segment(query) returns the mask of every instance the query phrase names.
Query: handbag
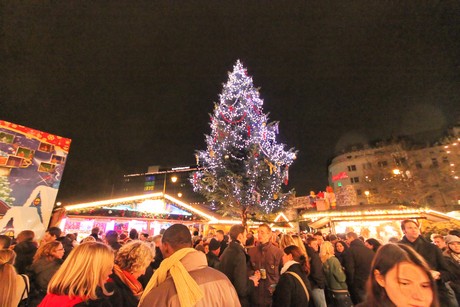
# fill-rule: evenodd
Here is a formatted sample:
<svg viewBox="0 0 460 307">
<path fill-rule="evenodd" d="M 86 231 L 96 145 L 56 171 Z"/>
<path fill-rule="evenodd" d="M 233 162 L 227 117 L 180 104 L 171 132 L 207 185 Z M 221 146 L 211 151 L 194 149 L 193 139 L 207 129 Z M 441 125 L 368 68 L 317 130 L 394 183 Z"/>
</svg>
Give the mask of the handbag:
<svg viewBox="0 0 460 307">
<path fill-rule="evenodd" d="M 303 281 L 300 277 L 299 275 L 294 272 L 290 271 L 286 271 L 286 273 L 288 273 L 293 276 L 299 281 L 303 288 L 305 292 L 307 299 L 307 301 L 311 300 L 309 298 L 309 294 L 304 282 Z"/>
<path fill-rule="evenodd" d="M 23 292 L 21 296 L 21 299 L 18 305 L 18 307 L 28 307 L 29 305 L 29 285 L 28 280 L 25 275 L 21 274 L 20 276 L 23 278 L 25 285 L 24 291 Z M 27 297 L 25 299 L 24 297 L 26 293 L 27 295 Z"/>
</svg>

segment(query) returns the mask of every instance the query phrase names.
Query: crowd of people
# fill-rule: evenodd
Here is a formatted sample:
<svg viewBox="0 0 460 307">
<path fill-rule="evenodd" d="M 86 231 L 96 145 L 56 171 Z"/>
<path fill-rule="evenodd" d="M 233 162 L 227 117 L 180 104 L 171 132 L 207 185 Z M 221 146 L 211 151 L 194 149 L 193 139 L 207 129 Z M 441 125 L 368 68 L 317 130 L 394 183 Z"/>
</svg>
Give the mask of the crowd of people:
<svg viewBox="0 0 460 307">
<path fill-rule="evenodd" d="M 301 233 L 276 233 L 266 224 L 259 225 L 255 233 L 246 229 L 243 225 L 233 225 L 227 233 L 221 230 L 204 235 L 181 224 L 174 224 L 157 236 L 150 237 L 133 229 L 128 234 L 111 231 L 103 234 L 95 227 L 89 237 L 77 242 L 75 233 L 63 236 L 58 227 L 49 228 L 41 242 L 37 243 L 34 232 L 29 230 L 22 231 L 14 240 L 6 236 L 0 237 L 0 306 L 176 306 L 221 306 L 225 307 L 242 306 L 268 307 L 309 306 L 313 307 L 344 306 L 459 306 L 460 298 L 460 236 L 455 229 L 445 236 L 433 234 L 429 239 L 421 235 L 418 223 L 413 220 L 405 220 L 400 224 L 404 236 L 390 242 L 382 242 L 374 238 L 364 238 L 352 231 L 345 234 Z"/>
</svg>

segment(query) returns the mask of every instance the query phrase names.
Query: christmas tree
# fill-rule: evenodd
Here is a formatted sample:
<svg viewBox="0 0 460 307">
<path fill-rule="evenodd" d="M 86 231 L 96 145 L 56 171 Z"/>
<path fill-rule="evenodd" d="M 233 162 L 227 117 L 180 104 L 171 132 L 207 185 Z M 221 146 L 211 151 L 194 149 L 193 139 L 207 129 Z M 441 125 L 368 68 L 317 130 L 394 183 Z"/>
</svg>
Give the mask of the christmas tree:
<svg viewBox="0 0 460 307">
<path fill-rule="evenodd" d="M 16 198 L 11 197 L 12 188 L 11 190 L 10 185 L 10 184 L 7 176 L 0 176 L 0 200 L 1 200 L 11 207 L 12 206 L 15 199 Z"/>
<path fill-rule="evenodd" d="M 263 113 L 262 109 L 263 101 L 259 95 L 258 89 L 254 88 L 252 79 L 247 73 L 241 62 L 237 61 L 219 97 L 219 103 L 215 103 L 214 111 L 211 115 L 211 134 L 206 136 L 207 150 L 197 151 L 196 157 L 198 166 L 203 169 L 196 172 L 191 180 L 195 190 L 203 195 L 217 207 L 219 212 L 225 215 L 230 214 L 239 214 L 245 226 L 248 214 L 262 213 L 267 214 L 277 210 L 285 203 L 290 192 L 284 193 L 282 189 L 282 184 L 288 185 L 288 177 L 289 167 L 296 158 L 296 152 L 292 147 L 289 151 L 284 149 L 285 145 L 276 142 L 276 136 L 278 132 L 278 122 L 268 123 L 268 115 Z"/>
</svg>

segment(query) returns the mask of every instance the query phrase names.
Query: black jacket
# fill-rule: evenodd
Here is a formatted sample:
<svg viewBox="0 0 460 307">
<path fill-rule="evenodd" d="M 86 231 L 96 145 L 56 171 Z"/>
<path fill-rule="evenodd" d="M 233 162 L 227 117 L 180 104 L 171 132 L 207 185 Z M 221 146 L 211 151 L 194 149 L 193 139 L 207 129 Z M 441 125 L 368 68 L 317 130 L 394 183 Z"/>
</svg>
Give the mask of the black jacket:
<svg viewBox="0 0 460 307">
<path fill-rule="evenodd" d="M 109 277 L 111 280 L 111 282 L 107 283 L 106 289 L 110 291 L 113 291 L 113 295 L 109 296 L 108 298 L 112 305 L 112 306 L 117 307 L 117 306 L 122 307 L 135 307 L 138 305 L 139 301 L 135 296 L 129 287 L 113 272 Z"/>
<path fill-rule="evenodd" d="M 346 281 L 351 293 L 355 293 L 355 289 L 361 290 L 365 290 L 365 284 L 370 274 L 371 264 L 375 254 L 371 249 L 367 248 L 361 240 L 355 239 L 350 243 L 350 247 L 344 253 L 344 262 L 346 277 Z"/>
<path fill-rule="evenodd" d="M 272 307 L 301 307 L 308 306 L 309 300 L 306 296 L 304 288 L 296 278 L 296 277 L 286 272 L 281 275 L 281 276 L 277 285 L 275 291 L 273 295 L 273 303 Z M 302 269 L 301 265 L 296 263 L 290 266 L 287 271 L 295 272 L 303 281 L 309 292 L 309 297 L 311 292 L 311 287 L 306 274 Z"/>
<path fill-rule="evenodd" d="M 208 266 L 213 268 L 219 270 L 220 265 L 220 261 L 218 256 L 216 255 L 211 251 L 209 251 L 206 255 L 207 260 L 208 264 Z"/>
<path fill-rule="evenodd" d="M 309 281 L 311 282 L 311 286 L 313 289 L 317 288 L 324 289 L 326 284 L 326 280 L 322 267 L 322 263 L 318 253 L 315 252 L 313 248 L 308 245 L 305 244 L 305 246 L 310 263 L 310 273 L 308 277 Z"/>
<path fill-rule="evenodd" d="M 242 307 L 250 306 L 249 303 L 249 297 L 254 288 L 254 283 L 248 278 L 247 267 L 247 257 L 244 248 L 236 241 L 231 241 L 228 245 L 224 252 L 220 258 L 220 266 L 219 270 L 225 274 L 229 279 L 235 288 Z"/>
</svg>

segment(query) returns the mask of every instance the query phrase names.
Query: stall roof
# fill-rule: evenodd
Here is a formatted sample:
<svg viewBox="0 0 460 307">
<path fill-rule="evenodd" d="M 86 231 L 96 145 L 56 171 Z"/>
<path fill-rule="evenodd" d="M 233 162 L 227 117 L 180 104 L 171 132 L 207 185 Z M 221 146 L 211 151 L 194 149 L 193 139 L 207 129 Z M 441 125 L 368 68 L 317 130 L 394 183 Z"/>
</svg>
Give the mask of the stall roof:
<svg viewBox="0 0 460 307">
<path fill-rule="evenodd" d="M 121 204 L 129 202 L 141 203 L 148 200 L 156 200 L 161 199 L 168 200 L 182 209 L 197 215 L 204 219 L 210 224 L 237 224 L 242 222 L 238 220 L 224 219 L 217 214 L 199 205 L 195 204 L 189 204 L 182 201 L 167 194 L 161 193 L 153 193 L 149 194 L 136 195 L 127 197 L 110 199 L 103 200 L 84 203 L 75 204 L 64 206 L 67 211 L 72 210 L 94 208 L 98 208 L 106 206 L 112 206 L 117 204 Z"/>
<path fill-rule="evenodd" d="M 302 218 L 313 221 L 308 225 L 313 228 L 321 228 L 330 222 L 351 221 L 369 221 L 390 220 L 419 219 L 425 219 L 436 222 L 445 221 L 460 221 L 460 219 L 435 210 L 420 208 L 389 208 L 387 209 L 367 209 L 348 211 L 335 211 L 309 212 L 302 214 Z"/>
</svg>

